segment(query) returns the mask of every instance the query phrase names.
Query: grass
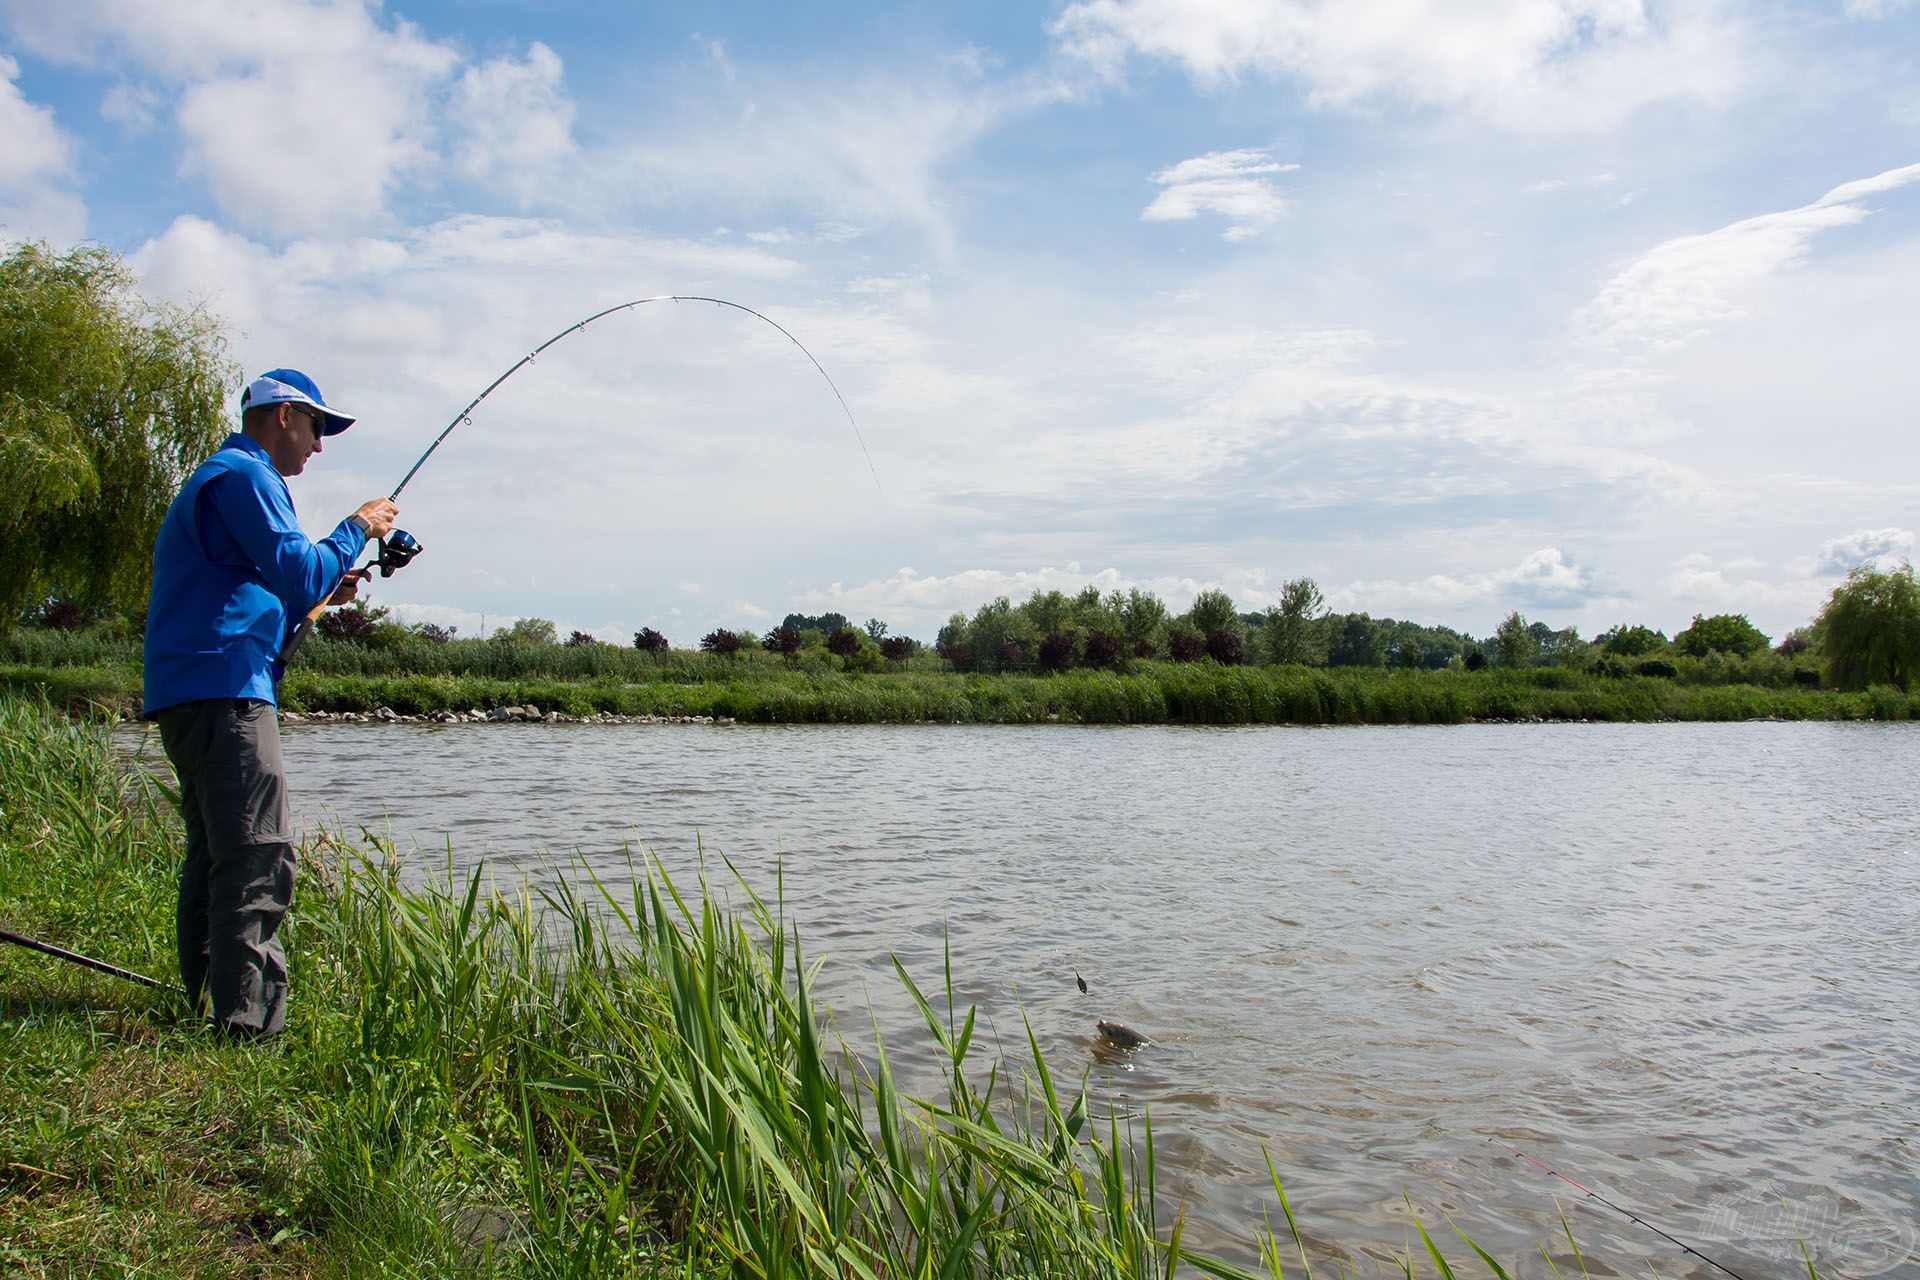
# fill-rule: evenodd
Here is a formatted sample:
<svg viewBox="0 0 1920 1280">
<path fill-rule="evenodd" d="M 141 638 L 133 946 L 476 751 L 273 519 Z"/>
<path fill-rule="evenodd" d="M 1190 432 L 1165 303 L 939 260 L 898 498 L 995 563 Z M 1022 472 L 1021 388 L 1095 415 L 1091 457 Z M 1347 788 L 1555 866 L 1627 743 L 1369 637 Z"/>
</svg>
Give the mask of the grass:
<svg viewBox="0 0 1920 1280">
<path fill-rule="evenodd" d="M 1698 684 L 1644 676 L 1613 678 L 1556 668 L 1511 672 L 1423 671 L 1141 662 L 1125 673 L 1079 670 L 1049 676 L 960 674 L 933 670 L 931 661 L 896 671 L 848 674 L 826 667 L 793 670 L 766 654 L 731 661 L 705 654 L 676 654 L 665 660 L 606 651 L 654 665 L 637 681 L 583 669 L 578 677 L 536 673 L 512 676 L 426 671 L 329 674 L 297 665 L 281 686 L 281 703 L 291 710 L 368 712 L 385 705 L 404 715 L 524 704 L 562 713 L 726 717 L 758 723 L 950 723 L 1427 724 L 1535 720 L 1623 721 L 1788 719 L 1909 720 L 1920 716 L 1920 696 L 1884 686 L 1858 692 L 1738 684 Z M 72 663 L 0 665 L 0 687 L 31 691 L 67 707 L 135 708 L 141 691 L 137 660 L 94 661 L 101 655 L 75 647 Z M 28 652 L 15 642 L 13 657 L 58 658 L 44 643 Z M 554 654 L 594 655 L 591 650 L 544 646 Z"/>
<path fill-rule="evenodd" d="M 463 878 L 406 876 L 385 846 L 324 841 L 304 850 L 287 938 L 294 980 L 289 1032 L 267 1048 L 227 1045 L 188 1019 L 175 997 L 0 946 L 0 1270 L 31 1277 L 80 1275 L 585 1277 L 627 1275 L 904 1277 L 1310 1275 L 1309 1250 L 1275 1171 L 1279 1225 L 1248 1229 L 1265 1265 L 1255 1273 L 1182 1246 L 1183 1214 L 1160 1203 L 1150 1121 L 1130 1134 L 1092 1120 L 1082 1082 L 1057 1078 L 1028 1030 L 1024 1067 L 983 1058 L 972 1011 L 954 1005 L 951 969 L 931 992 L 895 963 L 946 1082 L 936 1097 L 903 1095 L 881 1040 L 853 1050 L 826 1035 L 800 942 L 779 907 L 735 882 L 739 911 L 644 864 L 628 884 L 601 883 L 582 870 L 539 897 L 497 893 L 481 870 Z M 172 874 L 178 831 L 162 786 L 116 769 L 102 724 L 74 723 L 44 703 L 0 694 L 0 916 L 11 928 L 146 972 L 170 974 Z M 1455 1272 L 1414 1214 L 1421 1243 L 1396 1262 L 1405 1275 Z M 1493 1275 L 1503 1266 L 1466 1242 Z"/>
</svg>

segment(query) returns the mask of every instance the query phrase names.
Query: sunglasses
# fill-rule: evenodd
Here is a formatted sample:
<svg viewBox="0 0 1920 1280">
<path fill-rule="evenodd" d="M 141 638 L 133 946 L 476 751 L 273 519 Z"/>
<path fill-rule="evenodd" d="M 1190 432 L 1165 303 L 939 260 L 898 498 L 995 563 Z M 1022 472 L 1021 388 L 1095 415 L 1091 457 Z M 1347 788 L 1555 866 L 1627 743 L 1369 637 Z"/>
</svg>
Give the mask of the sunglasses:
<svg viewBox="0 0 1920 1280">
<path fill-rule="evenodd" d="M 295 403 L 288 406 L 294 411 L 308 418 L 312 423 L 316 438 L 323 434 L 326 420 L 323 415 L 307 407 Z"/>
</svg>

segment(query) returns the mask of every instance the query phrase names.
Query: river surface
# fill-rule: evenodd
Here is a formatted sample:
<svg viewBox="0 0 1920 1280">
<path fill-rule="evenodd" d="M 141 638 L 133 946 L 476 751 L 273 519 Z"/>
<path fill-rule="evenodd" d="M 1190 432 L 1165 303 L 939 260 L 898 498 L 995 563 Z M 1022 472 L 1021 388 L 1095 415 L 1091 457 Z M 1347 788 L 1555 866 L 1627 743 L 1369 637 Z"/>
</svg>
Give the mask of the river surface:
<svg viewBox="0 0 1920 1280">
<path fill-rule="evenodd" d="M 1403 1191 L 1457 1266 L 1469 1255 L 1450 1219 L 1521 1275 L 1550 1275 L 1537 1245 L 1577 1275 L 1559 1224 L 1563 1206 L 1594 1275 L 1718 1276 L 1724 1274 L 1489 1141 L 1506 1141 L 1746 1278 L 1803 1274 L 1800 1239 L 1827 1276 L 1920 1276 L 1920 1027 L 1920 726 L 1754 723 L 1340 728 L 551 726 L 287 727 L 284 746 L 303 824 L 372 828 L 462 868 L 486 857 L 501 878 L 555 876 L 574 850 L 605 876 L 625 878 L 629 850 L 643 844 L 691 882 L 698 840 L 770 896 L 778 870 L 809 956 L 827 956 L 820 987 L 850 1042 L 870 1040 L 870 1004 L 894 1059 L 933 1087 L 924 1035 L 890 968 L 890 951 L 931 991 L 950 937 L 958 1000 L 981 1007 L 981 1041 L 1017 1066 L 1026 1058 L 1023 1009 L 1056 1073 L 1087 1076 L 1096 1112 L 1152 1110 L 1163 1197 L 1187 1205 L 1187 1242 L 1245 1259 L 1264 1213 L 1279 1217 L 1262 1155 L 1269 1152 L 1311 1241 L 1346 1246 L 1356 1275 L 1385 1274 L 1413 1231 Z M 1093 1026 L 1103 1016 L 1141 1029 L 1155 1042 L 1130 1055 L 1103 1052 Z"/>
</svg>

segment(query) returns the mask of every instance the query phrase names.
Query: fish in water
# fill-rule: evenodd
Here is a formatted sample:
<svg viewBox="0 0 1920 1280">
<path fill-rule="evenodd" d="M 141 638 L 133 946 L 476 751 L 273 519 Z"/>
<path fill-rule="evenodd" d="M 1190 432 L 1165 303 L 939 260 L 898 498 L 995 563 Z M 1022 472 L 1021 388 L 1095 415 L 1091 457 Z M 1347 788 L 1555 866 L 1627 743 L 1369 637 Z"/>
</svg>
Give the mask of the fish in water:
<svg viewBox="0 0 1920 1280">
<path fill-rule="evenodd" d="M 1089 989 L 1086 980 L 1075 970 L 1076 982 L 1081 993 L 1088 993 Z"/>
<path fill-rule="evenodd" d="M 1149 1037 L 1123 1024 L 1105 1020 L 1098 1020 L 1096 1026 L 1100 1037 L 1109 1043 L 1121 1048 L 1130 1049 L 1151 1043 Z"/>
</svg>

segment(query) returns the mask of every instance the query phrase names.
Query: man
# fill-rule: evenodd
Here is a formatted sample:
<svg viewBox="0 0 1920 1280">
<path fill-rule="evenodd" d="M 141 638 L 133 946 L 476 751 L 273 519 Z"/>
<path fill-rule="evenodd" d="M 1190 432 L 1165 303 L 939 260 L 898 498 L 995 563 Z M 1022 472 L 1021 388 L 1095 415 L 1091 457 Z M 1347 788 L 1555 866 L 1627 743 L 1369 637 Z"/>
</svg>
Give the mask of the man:
<svg viewBox="0 0 1920 1280">
<path fill-rule="evenodd" d="M 297 370 L 274 369 L 252 382 L 241 396 L 242 427 L 192 473 L 170 506 L 157 536 L 144 653 L 145 716 L 158 721 L 166 752 L 178 776 L 188 840 L 178 888 L 177 937 L 183 984 L 196 1011 L 210 1007 L 216 1028 L 236 1038 L 272 1036 L 284 1025 L 287 968 L 278 928 L 291 901 L 295 858 L 275 709 L 280 653 L 293 628 L 325 595 L 333 605 L 351 601 L 368 570 L 348 571 L 369 539 L 389 532 L 398 510 L 388 498 L 370 500 L 318 544 L 301 532 L 284 477 L 301 474 L 308 460 L 355 420 L 329 407 L 313 380 Z"/>
</svg>

